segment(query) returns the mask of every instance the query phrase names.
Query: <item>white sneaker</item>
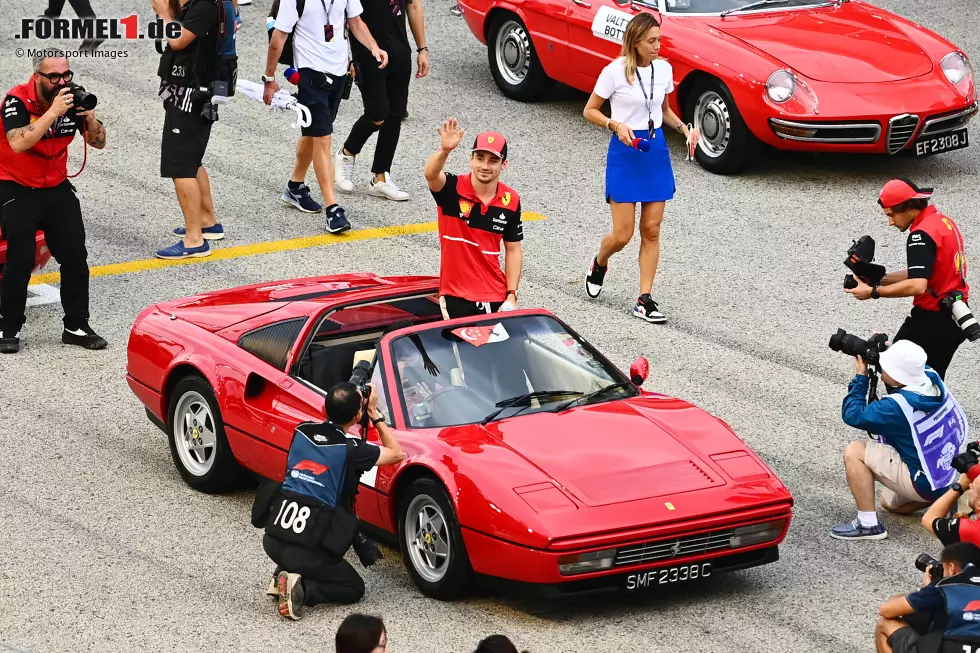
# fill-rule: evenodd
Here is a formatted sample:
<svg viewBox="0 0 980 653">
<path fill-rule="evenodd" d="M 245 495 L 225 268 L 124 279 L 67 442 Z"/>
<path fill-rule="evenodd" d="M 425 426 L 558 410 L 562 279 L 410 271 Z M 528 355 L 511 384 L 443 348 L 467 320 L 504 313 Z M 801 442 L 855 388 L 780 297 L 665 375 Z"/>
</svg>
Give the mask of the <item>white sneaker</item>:
<svg viewBox="0 0 980 653">
<path fill-rule="evenodd" d="M 371 196 L 381 197 L 396 201 L 404 201 L 409 199 L 409 194 L 397 187 L 390 175 L 387 171 L 384 175 L 384 181 L 380 182 L 376 182 L 372 179 L 369 185 L 368 192 Z"/>
<path fill-rule="evenodd" d="M 252 4 L 252 0 L 239 0 L 238 3 L 239 6 L 243 6 L 250 5 Z"/>
<path fill-rule="evenodd" d="M 343 154 L 343 147 L 337 153 L 334 160 L 335 176 L 335 185 L 338 190 L 347 193 L 353 192 L 354 188 L 353 180 L 355 156 L 347 156 Z"/>
</svg>

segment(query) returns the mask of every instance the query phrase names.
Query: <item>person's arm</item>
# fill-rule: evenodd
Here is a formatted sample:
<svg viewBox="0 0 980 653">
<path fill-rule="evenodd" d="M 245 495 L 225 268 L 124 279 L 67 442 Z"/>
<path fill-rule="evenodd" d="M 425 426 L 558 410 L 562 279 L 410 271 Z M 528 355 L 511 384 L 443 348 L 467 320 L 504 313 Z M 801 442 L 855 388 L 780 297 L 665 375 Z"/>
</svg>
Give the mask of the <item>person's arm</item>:
<svg viewBox="0 0 980 653">
<path fill-rule="evenodd" d="M 70 93 L 69 89 L 65 88 L 53 99 L 52 104 L 48 111 L 33 123 L 29 122 L 31 117 L 26 107 L 20 99 L 8 96 L 4 102 L 2 119 L 5 133 L 12 151 L 16 153 L 23 153 L 38 143 L 59 118 L 70 109 L 70 105 L 65 99 L 65 95 Z"/>
<path fill-rule="evenodd" d="M 699 133 L 697 129 L 692 131 L 673 111 L 669 106 L 668 95 L 673 89 L 672 81 L 666 93 L 662 104 L 663 122 L 666 125 L 676 130 L 684 136 L 686 141 L 692 145 L 696 145 L 699 138 Z"/>
<path fill-rule="evenodd" d="M 944 519 L 957 504 L 963 493 L 950 489 L 936 500 L 929 508 L 921 520 L 922 526 L 933 535 L 939 537 L 946 543 L 942 536 L 950 537 L 952 529 L 948 519 Z M 970 485 L 969 477 L 965 474 L 961 474 L 958 481 L 965 491 L 969 489 Z M 937 532 L 937 525 L 942 532 Z M 959 541 L 957 537 L 954 541 Z"/>
<path fill-rule="evenodd" d="M 928 279 L 932 276 L 937 250 L 935 242 L 926 232 L 917 231 L 910 233 L 906 245 L 908 265 L 907 269 L 886 276 L 879 287 L 878 296 L 884 298 L 913 297 L 921 295 L 928 291 Z M 855 277 L 859 286 L 845 290 L 861 301 L 870 298 L 872 289 L 868 284 Z"/>
<path fill-rule="evenodd" d="M 424 13 L 421 0 L 407 0 L 407 18 L 417 49 L 422 50 L 418 52 L 417 63 L 418 71 L 415 78 L 421 78 L 426 76 L 429 71 L 429 60 L 425 34 Z"/>
<path fill-rule="evenodd" d="M 898 282 L 908 280 L 908 269 L 902 269 L 894 272 L 886 273 L 882 278 L 880 284 L 882 286 L 890 285 Z"/>
<path fill-rule="evenodd" d="M 94 111 L 81 111 L 77 112 L 78 116 L 84 119 L 84 135 L 88 144 L 96 149 L 105 149 L 107 132 L 103 124 L 96 118 Z"/>
<path fill-rule="evenodd" d="M 376 465 L 380 466 L 397 464 L 406 457 L 392 430 L 385 422 L 381 421 L 375 425 L 381 439 L 380 454 Z M 379 397 L 376 387 L 372 384 L 368 384 L 371 389 L 371 394 L 368 401 L 367 414 L 371 422 L 383 417 L 377 407 Z"/>
<path fill-rule="evenodd" d="M 894 435 L 898 425 L 907 430 L 908 426 L 900 407 L 891 399 L 883 398 L 870 404 L 866 403 L 869 384 L 866 365 L 860 357 L 856 357 L 855 364 L 857 371 L 856 375 L 849 384 L 848 393 L 843 400 L 842 409 L 842 420 L 850 426 L 884 436 Z"/>
<path fill-rule="evenodd" d="M 444 168 L 449 155 L 459 144 L 465 134 L 465 129 L 461 129 L 456 118 L 450 118 L 444 122 L 442 128 L 437 128 L 440 138 L 439 148 L 427 161 L 424 168 L 424 175 L 431 191 L 440 192 L 446 184 L 446 176 Z"/>
<path fill-rule="evenodd" d="M 370 32 L 368 27 L 358 15 L 353 17 L 348 18 L 348 27 L 357 40 L 369 50 L 371 54 L 379 63 L 379 68 L 386 68 L 388 61 L 388 55 L 386 51 L 382 50 Z"/>
<path fill-rule="evenodd" d="M 168 39 L 168 44 L 172 50 L 179 51 L 188 47 L 198 37 L 198 32 L 202 35 L 207 33 L 207 25 L 216 24 L 218 17 L 217 9 L 215 5 L 198 3 L 191 8 L 182 23 L 180 34 L 177 38 Z M 153 9 L 164 22 L 174 22 L 176 18 L 168 0 L 152 0 Z"/>
<path fill-rule="evenodd" d="M 893 597 L 880 606 L 878 614 L 882 617 L 888 619 L 896 619 L 911 614 L 915 612 L 906 595 L 898 595 Z"/>
</svg>

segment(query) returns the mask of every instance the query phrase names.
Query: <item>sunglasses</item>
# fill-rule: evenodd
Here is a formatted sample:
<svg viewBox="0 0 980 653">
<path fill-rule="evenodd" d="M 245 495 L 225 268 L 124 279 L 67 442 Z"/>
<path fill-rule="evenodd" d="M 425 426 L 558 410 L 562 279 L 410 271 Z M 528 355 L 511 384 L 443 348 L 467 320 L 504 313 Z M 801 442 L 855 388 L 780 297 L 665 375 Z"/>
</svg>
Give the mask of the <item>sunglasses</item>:
<svg viewBox="0 0 980 653">
<path fill-rule="evenodd" d="M 55 72 L 51 73 L 37 73 L 38 75 L 47 79 L 52 84 L 58 83 L 58 81 L 63 79 L 66 83 L 70 83 L 73 78 L 73 72 L 69 70 L 63 73 L 59 73 Z"/>
</svg>

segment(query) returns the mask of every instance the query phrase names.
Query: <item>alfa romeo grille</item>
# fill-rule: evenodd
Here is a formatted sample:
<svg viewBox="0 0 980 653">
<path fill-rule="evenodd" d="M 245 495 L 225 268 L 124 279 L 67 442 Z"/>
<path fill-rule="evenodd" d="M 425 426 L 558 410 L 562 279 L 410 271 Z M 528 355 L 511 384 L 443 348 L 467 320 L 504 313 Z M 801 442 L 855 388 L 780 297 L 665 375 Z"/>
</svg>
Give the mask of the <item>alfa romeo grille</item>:
<svg viewBox="0 0 980 653">
<path fill-rule="evenodd" d="M 887 150 L 889 154 L 895 154 L 904 148 L 909 142 L 915 133 L 919 123 L 919 116 L 910 114 L 905 114 L 893 117 L 889 121 L 887 140 Z"/>
<path fill-rule="evenodd" d="M 615 560 L 616 566 L 637 564 L 668 559 L 685 556 L 702 554 L 707 552 L 726 549 L 730 549 L 730 540 L 733 534 L 733 530 L 719 530 L 673 539 L 652 541 L 643 544 L 619 548 Z"/>
</svg>

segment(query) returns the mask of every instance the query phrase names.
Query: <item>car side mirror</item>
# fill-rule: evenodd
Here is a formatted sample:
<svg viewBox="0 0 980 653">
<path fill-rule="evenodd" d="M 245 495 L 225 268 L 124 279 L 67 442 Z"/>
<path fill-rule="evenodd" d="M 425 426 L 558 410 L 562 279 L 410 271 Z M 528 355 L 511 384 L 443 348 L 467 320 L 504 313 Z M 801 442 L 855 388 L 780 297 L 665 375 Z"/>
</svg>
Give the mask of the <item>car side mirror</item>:
<svg viewBox="0 0 980 653">
<path fill-rule="evenodd" d="M 630 380 L 637 386 L 642 385 L 648 377 L 649 373 L 649 363 L 646 357 L 641 356 L 634 360 L 630 367 Z"/>
</svg>

